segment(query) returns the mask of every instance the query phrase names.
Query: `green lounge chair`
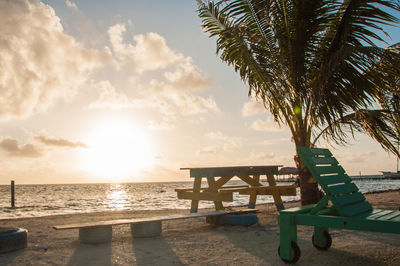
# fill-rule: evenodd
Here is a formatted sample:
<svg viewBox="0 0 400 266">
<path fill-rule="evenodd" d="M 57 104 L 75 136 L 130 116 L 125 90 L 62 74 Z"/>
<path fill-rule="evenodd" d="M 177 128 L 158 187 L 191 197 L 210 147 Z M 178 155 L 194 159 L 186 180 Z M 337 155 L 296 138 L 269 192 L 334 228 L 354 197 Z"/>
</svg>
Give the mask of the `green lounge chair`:
<svg viewBox="0 0 400 266">
<path fill-rule="evenodd" d="M 319 203 L 310 205 L 293 208 L 280 211 L 278 218 L 280 229 L 280 246 L 278 250 L 279 255 L 284 262 L 289 263 L 295 263 L 300 257 L 300 250 L 297 244 L 297 225 L 303 225 L 314 226 L 314 233 L 312 237 L 312 242 L 315 247 L 320 250 L 327 250 L 331 245 L 332 241 L 327 228 L 345 229 L 400 234 L 400 211 L 373 209 L 364 196 L 332 155 L 328 149 L 298 147 L 298 154 L 313 176 L 317 181 L 325 193 L 325 196 L 321 199 Z"/>
</svg>

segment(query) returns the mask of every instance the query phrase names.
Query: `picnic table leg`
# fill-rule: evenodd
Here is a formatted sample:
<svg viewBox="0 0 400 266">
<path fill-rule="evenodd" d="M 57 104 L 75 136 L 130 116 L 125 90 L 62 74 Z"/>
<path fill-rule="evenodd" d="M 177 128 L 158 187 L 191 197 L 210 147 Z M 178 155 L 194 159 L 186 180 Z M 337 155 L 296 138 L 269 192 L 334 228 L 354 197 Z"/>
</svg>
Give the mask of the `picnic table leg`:
<svg viewBox="0 0 400 266">
<path fill-rule="evenodd" d="M 248 207 L 250 209 L 255 209 L 256 205 L 257 192 L 256 194 L 256 192 L 252 192 L 251 194 L 250 192 L 250 197 Z"/>
<path fill-rule="evenodd" d="M 284 207 L 279 190 L 275 189 L 274 189 L 272 194 L 277 210 L 279 211 L 284 209 Z M 269 184 L 270 187 L 276 187 L 276 182 L 274 176 L 275 175 L 267 175 L 267 180 Z"/>
<path fill-rule="evenodd" d="M 216 184 L 215 179 L 214 177 L 208 177 L 207 180 L 210 192 L 217 192 Z M 221 201 L 214 201 L 214 203 L 216 210 L 224 210 L 224 209 L 223 205 Z"/>
<path fill-rule="evenodd" d="M 250 209 L 254 209 L 256 206 L 257 193 L 255 192 L 251 193 L 250 195 L 248 207 Z M 254 181 L 258 183 L 259 183 L 260 177 L 259 175 L 254 175 L 253 178 Z"/>
<path fill-rule="evenodd" d="M 193 188 L 193 192 L 200 192 L 201 184 L 201 182 L 202 178 L 195 178 Z M 191 205 L 190 213 L 197 213 L 198 209 L 199 200 L 192 200 Z"/>
</svg>

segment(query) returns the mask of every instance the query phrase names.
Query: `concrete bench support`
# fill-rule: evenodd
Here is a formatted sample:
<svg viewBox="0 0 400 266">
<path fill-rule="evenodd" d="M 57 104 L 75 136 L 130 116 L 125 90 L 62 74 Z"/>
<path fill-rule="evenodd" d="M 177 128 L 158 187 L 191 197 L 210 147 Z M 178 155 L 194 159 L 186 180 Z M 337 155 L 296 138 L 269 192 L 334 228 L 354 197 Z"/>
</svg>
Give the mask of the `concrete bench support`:
<svg viewBox="0 0 400 266">
<path fill-rule="evenodd" d="M 147 222 L 131 224 L 131 233 L 133 237 L 151 237 L 160 236 L 162 230 L 162 226 L 161 221 L 154 221 L 150 222 Z"/>
<path fill-rule="evenodd" d="M 101 243 L 110 242 L 112 238 L 112 228 L 111 224 L 106 226 L 89 227 L 81 228 L 79 230 L 79 240 L 81 243 L 92 244 L 96 244 Z"/>
<path fill-rule="evenodd" d="M 87 243 L 92 244 L 108 242 L 112 241 L 112 226 L 127 224 L 130 224 L 131 228 L 131 233 L 133 237 L 153 237 L 160 236 L 162 229 L 162 221 L 169 221 L 183 219 L 205 217 L 222 216 L 230 214 L 239 214 L 256 213 L 257 209 L 245 209 L 241 210 L 218 211 L 210 212 L 206 212 L 186 214 L 179 214 L 166 216 L 150 217 L 127 219 L 123 219 L 74 224 L 53 226 L 54 229 L 58 230 L 75 229 L 79 229 L 79 241 L 82 243 Z"/>
</svg>

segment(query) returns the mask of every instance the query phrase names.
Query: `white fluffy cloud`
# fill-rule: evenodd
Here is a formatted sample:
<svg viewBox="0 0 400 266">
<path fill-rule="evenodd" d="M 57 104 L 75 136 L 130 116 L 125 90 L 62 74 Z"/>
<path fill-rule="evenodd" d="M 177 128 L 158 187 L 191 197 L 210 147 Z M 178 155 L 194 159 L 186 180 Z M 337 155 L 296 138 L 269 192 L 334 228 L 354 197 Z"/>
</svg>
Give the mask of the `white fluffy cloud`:
<svg viewBox="0 0 400 266">
<path fill-rule="evenodd" d="M 136 91 L 136 98 L 129 98 L 127 95 L 120 92 L 107 81 L 100 82 L 97 86 L 100 90 L 100 94 L 98 99 L 89 106 L 93 108 L 140 108 L 149 107 L 158 109 L 164 116 L 164 120 L 170 121 L 178 116 L 185 116 L 210 112 L 220 112 L 215 100 L 211 97 L 206 97 L 196 94 L 196 93 L 209 89 L 212 85 L 211 79 L 196 66 L 191 58 L 172 50 L 167 44 L 165 39 L 157 33 L 149 33 L 133 36 L 133 43 L 128 42 L 123 40 L 123 34 L 126 30 L 125 24 L 117 24 L 109 28 L 108 32 L 113 53 L 116 60 L 120 67 L 124 66 L 128 66 L 131 71 L 135 72 L 134 80 L 143 79 L 143 72 L 158 70 L 165 70 L 160 79 L 150 79 L 147 86 L 135 83 Z M 149 126 L 155 129 L 170 128 L 170 125 L 156 123 L 152 121 Z"/>
<path fill-rule="evenodd" d="M 205 90 L 211 87 L 212 83 L 209 77 L 203 73 L 192 63 L 192 60 L 189 56 L 179 63 L 176 70 L 172 72 L 168 72 L 164 73 L 164 76 L 169 83 L 168 88 L 174 91 L 183 91 L 187 92 L 201 91 Z"/>
<path fill-rule="evenodd" d="M 203 155 L 208 154 L 216 154 L 220 152 L 232 152 L 236 150 L 242 146 L 242 138 L 234 136 L 230 136 L 225 134 L 220 131 L 216 131 L 214 132 L 210 132 L 205 134 L 205 137 L 212 141 L 217 143 L 216 145 L 208 146 L 199 150 L 197 154 Z"/>
<path fill-rule="evenodd" d="M 250 126 L 251 129 L 258 131 L 280 131 L 284 130 L 280 127 L 279 127 L 278 123 L 274 121 L 270 118 L 268 118 L 265 120 L 257 119 L 257 120 L 253 122 Z"/>
<path fill-rule="evenodd" d="M 72 37 L 64 33 L 60 20 L 53 9 L 37 0 L 17 0 L 13 1 L 0 1 L 0 8 L 0 119 L 28 116 L 31 112 L 44 110 L 52 104 L 55 99 L 71 95 L 81 85 L 85 82 L 87 77 L 93 70 L 109 61 L 110 55 L 105 51 L 90 50 L 85 48 Z"/>
<path fill-rule="evenodd" d="M 133 38 L 135 44 L 123 42 L 123 34 L 126 30 L 125 24 L 117 24 L 109 28 L 108 33 L 112 49 L 117 59 L 122 63 L 128 64 L 135 73 L 143 73 L 144 71 L 155 70 L 165 68 L 183 59 L 183 55 L 172 50 L 168 47 L 164 38 L 157 33 L 151 32 L 144 34 L 135 35 Z"/>
<path fill-rule="evenodd" d="M 114 86 L 107 80 L 101 81 L 93 86 L 100 91 L 98 99 L 94 102 L 89 105 L 89 108 L 102 108 L 119 109 L 130 108 L 135 107 L 135 101 L 131 99 L 125 94 L 118 92 Z"/>
<path fill-rule="evenodd" d="M 66 6 L 76 11 L 78 10 L 78 8 L 76 4 L 77 3 L 72 2 L 69 0 L 65 0 L 65 2 Z"/>
<path fill-rule="evenodd" d="M 241 111 L 242 116 L 246 117 L 255 115 L 265 110 L 265 108 L 262 103 L 251 100 L 245 103 L 242 108 Z"/>
</svg>

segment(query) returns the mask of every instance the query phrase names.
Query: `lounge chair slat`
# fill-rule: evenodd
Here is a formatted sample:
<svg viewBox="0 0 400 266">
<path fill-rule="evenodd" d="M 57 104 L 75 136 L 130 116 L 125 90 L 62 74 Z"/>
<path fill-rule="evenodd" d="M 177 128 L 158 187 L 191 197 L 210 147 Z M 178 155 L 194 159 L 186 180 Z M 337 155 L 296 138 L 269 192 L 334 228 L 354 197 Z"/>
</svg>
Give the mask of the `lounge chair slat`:
<svg viewBox="0 0 400 266">
<path fill-rule="evenodd" d="M 326 164 L 337 165 L 338 163 L 338 161 L 333 157 L 312 157 L 308 159 L 315 165 Z"/>
<path fill-rule="evenodd" d="M 358 187 L 353 183 L 347 183 L 349 184 L 344 184 L 329 186 L 326 190 L 327 193 L 331 193 L 333 195 L 346 194 L 354 192 L 358 192 Z"/>
<path fill-rule="evenodd" d="M 377 219 L 375 220 L 387 220 L 385 221 L 394 220 L 396 217 L 400 217 L 400 211 L 395 211 L 395 210 L 385 215 L 380 217 Z"/>
<path fill-rule="evenodd" d="M 351 182 L 351 178 L 349 177 L 345 174 L 342 174 L 338 175 L 326 176 L 320 177 L 326 185 L 330 185 L 342 183 L 347 183 Z"/>
<path fill-rule="evenodd" d="M 364 202 L 361 202 L 343 207 L 342 209 L 344 216 L 351 217 L 359 215 L 363 213 L 372 211 L 372 209 L 371 205 L 367 202 L 363 201 Z"/>
<path fill-rule="evenodd" d="M 374 219 L 378 219 L 378 218 L 386 215 L 392 212 L 391 210 L 384 210 L 378 209 L 380 210 L 374 210 L 372 214 L 365 218 L 376 220 Z"/>
<path fill-rule="evenodd" d="M 302 153 L 303 155 L 310 156 L 316 156 L 320 155 L 327 156 L 332 156 L 332 154 L 328 149 L 314 148 L 299 147 L 298 149 L 299 153 Z"/>
<path fill-rule="evenodd" d="M 335 198 L 336 202 L 341 206 L 343 206 L 353 204 L 359 202 L 365 201 L 365 199 L 364 195 L 360 192 L 356 192 L 356 193 L 342 195 Z"/>
<path fill-rule="evenodd" d="M 314 170 L 317 175 L 334 174 L 343 174 L 345 173 L 344 169 L 340 166 L 318 166 L 314 168 Z"/>
</svg>

